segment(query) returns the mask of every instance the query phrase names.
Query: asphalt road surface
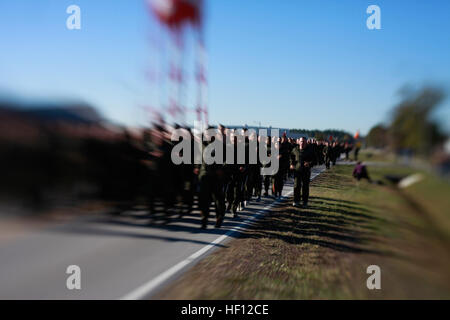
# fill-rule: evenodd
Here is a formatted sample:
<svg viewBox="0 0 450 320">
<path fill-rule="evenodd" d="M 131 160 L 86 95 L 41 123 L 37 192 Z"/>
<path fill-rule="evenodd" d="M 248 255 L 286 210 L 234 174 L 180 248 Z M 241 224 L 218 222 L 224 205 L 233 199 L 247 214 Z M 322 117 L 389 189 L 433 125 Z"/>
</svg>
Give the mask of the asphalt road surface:
<svg viewBox="0 0 450 320">
<path fill-rule="evenodd" d="M 117 217 L 102 215 L 79 219 L 63 224 L 32 231 L 0 244 L 0 299 L 141 299 L 150 298 L 159 290 L 182 274 L 186 270 L 215 249 L 225 246 L 227 241 L 239 236 L 239 230 L 246 227 L 266 212 L 279 203 L 272 198 L 263 197 L 260 202 L 252 201 L 237 219 L 233 219 L 231 213 L 227 213 L 222 229 L 214 229 L 215 216 L 212 212 L 207 230 L 200 230 L 200 219 L 198 211 L 179 219 L 174 218 L 168 225 L 159 224 L 149 226 L 149 221 L 144 211 L 131 211 Z M 80 267 L 81 289 L 68 290 L 66 283 L 69 276 L 66 272 L 69 265 L 76 265 Z M 292 194 L 292 181 L 287 181 L 283 194 L 286 198 Z M 325 169 L 317 166 L 312 173 L 312 179 Z"/>
</svg>

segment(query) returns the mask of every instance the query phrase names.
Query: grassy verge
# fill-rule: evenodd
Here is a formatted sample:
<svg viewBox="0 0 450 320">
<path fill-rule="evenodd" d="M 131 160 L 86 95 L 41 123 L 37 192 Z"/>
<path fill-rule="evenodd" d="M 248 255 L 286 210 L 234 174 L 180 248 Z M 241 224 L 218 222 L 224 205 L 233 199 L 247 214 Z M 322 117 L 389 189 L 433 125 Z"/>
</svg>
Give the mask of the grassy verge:
<svg viewBox="0 0 450 320">
<path fill-rule="evenodd" d="M 390 187 L 354 181 L 351 177 L 352 166 L 340 165 L 321 175 L 312 183 L 309 209 L 293 209 L 288 201 L 278 206 L 239 238 L 229 242 L 226 248 L 219 249 L 196 265 L 179 280 L 156 297 L 163 299 L 374 299 L 450 298 L 450 239 L 449 184 L 426 174 L 424 180 L 400 192 Z M 369 265 L 378 265 L 381 269 L 381 290 L 367 290 L 366 283 L 368 276 L 366 270 Z M 386 174 L 399 172 L 408 173 L 410 169 L 381 166 L 368 168 L 374 179 L 380 179 Z M 420 208 L 419 212 L 411 206 L 410 199 Z"/>
<path fill-rule="evenodd" d="M 358 156 L 358 160 L 362 161 L 377 162 L 391 162 L 395 161 L 395 155 L 391 153 L 389 153 L 385 151 L 374 149 L 361 149 Z M 350 158 L 353 159 L 354 157 L 354 152 L 350 153 Z"/>
</svg>

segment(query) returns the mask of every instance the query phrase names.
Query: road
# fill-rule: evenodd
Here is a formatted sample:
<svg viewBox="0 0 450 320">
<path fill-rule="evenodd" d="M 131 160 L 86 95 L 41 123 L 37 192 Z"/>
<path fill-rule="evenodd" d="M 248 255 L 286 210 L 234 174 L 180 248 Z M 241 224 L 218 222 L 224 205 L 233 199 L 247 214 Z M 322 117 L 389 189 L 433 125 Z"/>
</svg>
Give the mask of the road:
<svg viewBox="0 0 450 320">
<path fill-rule="evenodd" d="M 198 261 L 217 248 L 224 247 L 229 240 L 238 236 L 240 230 L 279 203 L 271 198 L 263 198 L 261 202 L 252 201 L 238 219 L 234 219 L 228 214 L 221 229 L 214 229 L 214 214 L 210 219 L 208 230 L 200 230 L 199 212 L 172 221 L 169 225 L 149 225 L 144 212 L 138 211 L 128 212 L 118 217 L 99 215 L 79 219 L 63 224 L 32 231 L 6 242 L 0 243 L 0 299 L 138 299 L 151 298 L 156 292 L 179 276 Z M 78 265 L 81 271 L 81 290 L 68 290 L 66 284 L 69 275 L 66 271 L 69 265 Z M 292 195 L 292 182 L 287 182 L 282 196 L 286 197 Z M 324 171 L 322 167 L 315 167 L 312 173 L 312 178 Z"/>
</svg>

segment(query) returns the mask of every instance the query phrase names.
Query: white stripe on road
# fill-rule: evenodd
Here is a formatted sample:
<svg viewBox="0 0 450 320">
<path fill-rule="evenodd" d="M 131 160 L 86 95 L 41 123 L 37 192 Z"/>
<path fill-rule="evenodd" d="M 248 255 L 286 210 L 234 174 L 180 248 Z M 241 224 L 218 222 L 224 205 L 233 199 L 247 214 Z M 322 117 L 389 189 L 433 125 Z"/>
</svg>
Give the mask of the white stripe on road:
<svg viewBox="0 0 450 320">
<path fill-rule="evenodd" d="M 120 298 L 120 300 L 139 300 L 149 296 L 152 291 L 166 281 L 171 277 L 193 262 L 195 260 L 213 248 L 234 233 L 245 228 L 249 223 L 267 211 L 280 202 L 278 199 L 271 204 L 258 211 L 240 224 L 217 238 L 209 244 L 199 250 L 191 255 L 189 257 L 170 268 L 131 292 Z M 326 169 L 322 168 L 316 173 L 312 174 L 311 181 Z M 292 190 L 282 197 L 285 198 L 289 197 L 294 192 Z"/>
</svg>

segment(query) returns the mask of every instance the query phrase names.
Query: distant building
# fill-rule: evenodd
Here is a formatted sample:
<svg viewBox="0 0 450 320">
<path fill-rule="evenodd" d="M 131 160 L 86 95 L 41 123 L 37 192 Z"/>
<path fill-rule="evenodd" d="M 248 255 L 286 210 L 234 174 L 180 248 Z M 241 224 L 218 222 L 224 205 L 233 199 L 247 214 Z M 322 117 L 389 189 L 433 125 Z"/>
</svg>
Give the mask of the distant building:
<svg viewBox="0 0 450 320">
<path fill-rule="evenodd" d="M 268 134 L 270 135 L 270 130 L 273 129 L 277 129 L 279 130 L 279 134 L 280 138 L 286 131 L 286 136 L 289 138 L 297 139 L 301 137 L 309 138 L 306 134 L 290 132 L 290 129 L 282 128 L 268 127 L 260 126 L 262 127 L 254 126 L 248 126 L 242 125 L 238 126 L 232 125 L 224 125 L 228 128 L 241 128 L 248 127 L 246 128 L 256 130 L 257 134 L 260 129 L 266 129 Z"/>
</svg>

